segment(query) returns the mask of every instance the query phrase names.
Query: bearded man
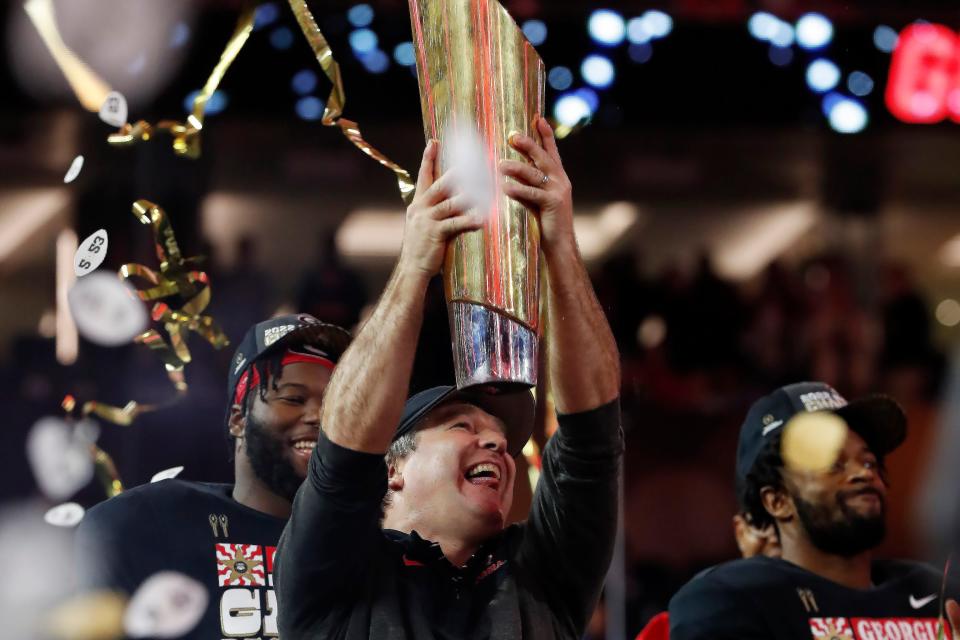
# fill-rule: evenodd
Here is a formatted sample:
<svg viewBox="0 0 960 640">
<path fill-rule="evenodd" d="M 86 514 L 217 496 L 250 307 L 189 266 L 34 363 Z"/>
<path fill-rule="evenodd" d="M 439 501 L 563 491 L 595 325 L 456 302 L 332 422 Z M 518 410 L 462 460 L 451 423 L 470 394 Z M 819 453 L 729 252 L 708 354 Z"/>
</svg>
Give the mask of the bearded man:
<svg viewBox="0 0 960 640">
<path fill-rule="evenodd" d="M 896 402 L 884 396 L 870 396 L 849 403 L 824 382 L 788 385 L 755 402 L 741 428 L 736 465 L 738 493 L 743 507 L 754 527 L 774 526 L 781 546 L 781 558 L 761 556 L 724 563 L 697 576 L 676 594 L 670 604 L 671 640 L 854 638 L 868 640 L 937 638 L 941 574 L 929 566 L 907 561 L 874 561 L 872 552 L 884 539 L 888 479 L 883 460 L 907 437 L 906 418 Z M 800 412 L 828 412 L 841 417 L 849 428 L 834 464 L 821 472 L 785 467 L 781 451 L 783 427 Z"/>
<path fill-rule="evenodd" d="M 322 399 L 336 363 L 350 342 L 349 332 L 305 314 L 279 316 L 250 327 L 231 360 L 225 422 L 233 440 L 235 481 L 232 485 L 168 479 L 130 489 L 94 507 L 87 513 L 78 530 L 77 545 L 80 582 L 84 589 L 108 589 L 132 594 L 144 580 L 161 571 L 180 572 L 206 585 L 209 597 L 207 610 L 197 626 L 185 638 L 203 640 L 214 638 L 255 638 L 277 636 L 277 609 L 272 576 L 275 549 L 291 509 L 292 499 L 306 475 L 307 465 L 318 436 Z"/>
</svg>

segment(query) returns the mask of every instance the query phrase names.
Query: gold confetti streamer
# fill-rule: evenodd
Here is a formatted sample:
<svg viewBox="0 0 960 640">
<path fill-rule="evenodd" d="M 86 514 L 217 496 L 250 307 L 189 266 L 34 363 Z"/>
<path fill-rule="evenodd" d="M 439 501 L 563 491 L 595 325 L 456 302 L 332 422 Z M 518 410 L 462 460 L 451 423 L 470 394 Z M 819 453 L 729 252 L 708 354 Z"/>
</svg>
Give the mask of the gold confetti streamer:
<svg viewBox="0 0 960 640">
<path fill-rule="evenodd" d="M 345 101 L 345 93 L 339 66 L 334 57 L 330 46 L 311 13 L 305 0 L 289 0 L 290 6 L 300 27 L 324 73 L 332 84 L 332 88 L 326 104 L 324 114 L 321 121 L 323 125 L 339 127 L 344 136 L 361 151 L 385 167 L 393 171 L 396 176 L 400 193 L 404 203 L 409 204 L 413 198 L 415 185 L 409 173 L 377 150 L 364 139 L 357 123 L 342 117 Z"/>
<path fill-rule="evenodd" d="M 93 457 L 96 476 L 103 486 L 107 497 L 111 498 L 123 492 L 124 488 L 113 460 L 110 455 L 95 445 L 91 445 L 91 453 Z"/>
<path fill-rule="evenodd" d="M 110 455 L 95 444 L 90 444 L 90 452 L 94 464 L 95 474 L 102 485 L 108 498 L 113 497 L 123 492 L 124 488 L 115 465 Z M 86 416 L 91 414 L 97 415 L 106 420 L 122 426 L 129 426 L 138 414 L 155 408 L 154 407 L 138 405 L 131 401 L 122 409 L 91 401 L 84 404 L 82 410 L 82 415 Z M 68 393 L 60 404 L 69 419 L 76 407 L 76 399 Z"/>
<path fill-rule="evenodd" d="M 186 343 L 189 332 L 196 332 L 218 350 L 227 346 L 230 342 L 211 316 L 201 315 L 210 302 L 211 292 L 207 273 L 190 268 L 200 263 L 200 257 L 183 258 L 168 217 L 162 208 L 148 200 L 138 200 L 133 204 L 132 213 L 141 223 L 152 226 L 157 257 L 160 263 L 159 273 L 141 264 L 124 264 L 118 272 L 123 280 L 135 278 L 148 282 L 151 286 L 137 289 L 137 295 L 141 300 L 155 303 L 151 313 L 153 320 L 161 323 L 170 339 L 169 344 L 156 329 L 149 329 L 134 340 L 145 345 L 160 358 L 174 387 L 181 394 L 188 390 L 183 374 L 184 366 L 193 359 Z M 160 299 L 176 296 L 185 301 L 179 309 L 175 309 Z M 143 413 L 148 408 L 127 405 L 123 411 L 129 414 Z"/>
<path fill-rule="evenodd" d="M 59 68 L 64 75 L 82 106 L 89 111 L 97 113 L 111 90 L 110 86 L 101 78 L 66 45 L 62 38 L 56 23 L 55 11 L 52 0 L 28 0 L 23 5 L 24 9 Z"/>
<path fill-rule="evenodd" d="M 204 86 L 193 102 L 192 112 L 183 123 L 169 120 L 160 121 L 155 126 L 142 120 L 132 124 L 127 123 L 117 132 L 108 136 L 108 142 L 115 146 L 128 146 L 148 141 L 159 131 L 167 131 L 173 138 L 173 147 L 176 154 L 192 158 L 198 158 L 201 152 L 200 133 L 203 128 L 206 104 L 219 85 L 227 71 L 247 41 L 254 26 L 255 5 L 248 5 L 242 11 L 234 32 L 221 55 L 220 59 L 208 78 Z"/>
<path fill-rule="evenodd" d="M 109 422 L 122 426 L 130 426 L 140 415 L 169 407 L 182 399 L 189 389 L 184 376 L 184 366 L 193 360 L 186 343 L 190 331 L 196 332 L 218 350 L 230 344 L 227 337 L 212 317 L 202 314 L 210 302 L 211 292 L 207 273 L 192 269 L 203 260 L 198 257 L 183 258 L 170 221 L 162 208 L 148 200 L 138 200 L 133 204 L 132 213 L 143 224 L 152 226 L 156 254 L 160 264 L 158 272 L 144 265 L 133 263 L 123 265 L 118 272 L 121 279 L 128 280 L 134 278 L 148 282 L 147 288 L 137 287 L 137 295 L 142 301 L 155 302 L 151 312 L 152 319 L 162 324 L 169 338 L 169 343 L 157 329 L 149 329 L 133 340 L 144 345 L 156 354 L 164 365 L 168 377 L 178 394 L 169 401 L 158 404 L 142 404 L 131 400 L 123 408 L 95 401 L 84 402 L 81 415 L 95 415 Z M 61 405 L 69 415 L 76 407 L 76 400 L 68 394 Z M 178 309 L 161 300 L 175 295 L 185 301 Z M 101 461 L 105 453 L 95 460 Z"/>
</svg>

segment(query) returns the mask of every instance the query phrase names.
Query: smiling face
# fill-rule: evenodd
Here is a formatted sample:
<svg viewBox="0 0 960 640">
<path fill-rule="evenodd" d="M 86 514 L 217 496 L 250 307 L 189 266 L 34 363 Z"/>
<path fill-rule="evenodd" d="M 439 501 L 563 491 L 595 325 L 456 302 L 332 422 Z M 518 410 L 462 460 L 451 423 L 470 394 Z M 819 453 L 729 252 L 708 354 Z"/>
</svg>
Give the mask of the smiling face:
<svg viewBox="0 0 960 640">
<path fill-rule="evenodd" d="M 482 540 L 503 529 L 512 503 L 516 465 L 512 456 L 506 451 L 507 443 L 503 424 L 496 418 L 472 404 L 455 402 L 442 405 L 428 414 L 416 433 L 416 449 L 404 458 L 390 465 L 388 481 L 392 496 L 386 519 L 429 536 L 448 536 L 471 541 Z"/>
<path fill-rule="evenodd" d="M 785 472 L 784 478 L 792 498 L 799 521 L 813 545 L 826 552 L 848 557 L 856 555 L 877 546 L 884 538 L 887 488 L 878 459 L 861 436 L 850 430 L 836 463 L 825 472 L 815 473 Z"/>
<path fill-rule="evenodd" d="M 291 501 L 306 475 L 309 459 L 318 439 L 321 402 L 332 371 L 318 363 L 295 362 L 284 366 L 279 377 L 268 381 L 266 394 L 262 399 L 258 389 L 250 389 L 246 416 L 242 416 L 235 410 L 230 427 L 231 434 L 242 438 L 243 446 L 238 447 L 237 457 L 245 456 L 250 465 L 237 464 L 237 473 L 242 474 L 251 469 L 256 478 L 275 494 Z"/>
</svg>

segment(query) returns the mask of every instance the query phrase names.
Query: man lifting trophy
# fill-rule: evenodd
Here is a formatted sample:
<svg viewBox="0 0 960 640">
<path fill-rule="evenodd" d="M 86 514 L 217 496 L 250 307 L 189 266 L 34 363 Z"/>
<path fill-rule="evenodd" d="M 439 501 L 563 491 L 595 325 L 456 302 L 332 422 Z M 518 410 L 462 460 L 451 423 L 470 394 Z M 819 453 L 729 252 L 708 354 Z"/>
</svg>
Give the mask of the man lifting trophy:
<svg viewBox="0 0 960 640">
<path fill-rule="evenodd" d="M 503 7 L 493 0 L 410 0 L 427 143 L 412 203 L 407 209 L 402 251 L 388 285 L 370 317 L 340 361 L 327 389 L 318 442 L 280 544 L 274 569 L 281 638 L 580 638 L 596 602 L 613 552 L 623 443 L 619 420 L 619 359 L 614 339 L 592 289 L 574 235 L 571 189 L 551 127 L 542 117 L 544 65 Z M 431 388 L 406 399 L 429 280 L 442 269 L 454 336 L 455 385 Z M 532 432 L 541 307 L 545 312 L 546 371 L 558 414 L 559 429 L 544 448 L 541 475 L 527 521 L 507 526 L 519 454 Z M 544 305 L 538 300 L 541 258 L 546 282 Z"/>
</svg>

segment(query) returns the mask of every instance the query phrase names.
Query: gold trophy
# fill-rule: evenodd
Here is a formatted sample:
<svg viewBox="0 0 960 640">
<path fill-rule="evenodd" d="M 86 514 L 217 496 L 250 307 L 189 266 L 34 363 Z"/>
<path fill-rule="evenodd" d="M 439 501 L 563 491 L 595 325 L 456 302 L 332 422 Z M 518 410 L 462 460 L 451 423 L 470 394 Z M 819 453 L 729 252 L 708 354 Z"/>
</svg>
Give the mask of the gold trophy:
<svg viewBox="0 0 960 640">
<path fill-rule="evenodd" d="M 496 180 L 500 160 L 508 158 L 524 160 L 508 143 L 509 134 L 517 131 L 539 140 L 534 121 L 544 108 L 545 76 L 543 61 L 504 8 L 495 0 L 409 0 L 425 136 L 440 141 L 442 154 L 447 140 L 465 127 L 476 133 L 488 173 Z M 535 386 L 537 379 L 537 359 L 539 328 L 539 225 L 534 215 L 494 186 L 485 228 L 460 235 L 447 246 L 443 272 L 452 334 L 457 387 L 481 384 Z"/>
</svg>

